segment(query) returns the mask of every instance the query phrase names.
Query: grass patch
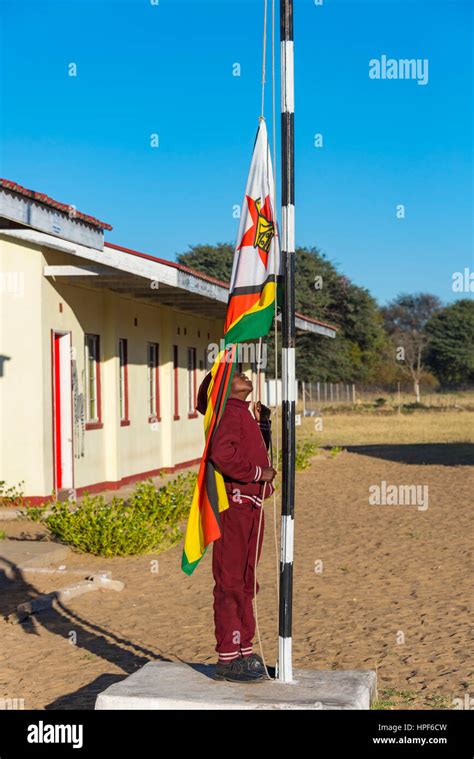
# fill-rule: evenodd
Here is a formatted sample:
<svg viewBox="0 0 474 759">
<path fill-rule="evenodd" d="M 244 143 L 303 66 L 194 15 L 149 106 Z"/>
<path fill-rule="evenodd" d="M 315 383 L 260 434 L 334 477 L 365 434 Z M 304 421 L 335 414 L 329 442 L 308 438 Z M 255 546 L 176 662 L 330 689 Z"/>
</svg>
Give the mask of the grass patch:
<svg viewBox="0 0 474 759">
<path fill-rule="evenodd" d="M 301 426 L 297 428 L 298 442 L 315 441 L 322 447 L 359 445 L 359 444 L 400 444 L 459 443 L 466 444 L 474 442 L 474 413 L 467 411 L 447 411 L 443 412 L 417 409 L 399 414 L 395 413 L 385 416 L 381 413 L 365 414 L 334 413 L 324 410 L 322 415 L 323 425 L 315 429 L 314 417 L 303 417 Z"/>
<path fill-rule="evenodd" d="M 413 708 L 419 709 L 423 708 L 430 709 L 453 709 L 452 701 L 448 697 L 436 694 L 422 694 L 416 691 L 404 690 L 398 690 L 394 688 L 386 688 L 378 690 L 378 697 L 371 705 L 371 710 L 397 710 Z"/>
</svg>

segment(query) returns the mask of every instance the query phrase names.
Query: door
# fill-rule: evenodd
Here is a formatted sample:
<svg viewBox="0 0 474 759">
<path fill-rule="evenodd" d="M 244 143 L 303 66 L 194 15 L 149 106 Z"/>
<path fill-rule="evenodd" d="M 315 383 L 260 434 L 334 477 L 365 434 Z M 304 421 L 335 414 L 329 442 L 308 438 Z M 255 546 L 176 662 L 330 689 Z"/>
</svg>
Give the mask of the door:
<svg viewBox="0 0 474 759">
<path fill-rule="evenodd" d="M 73 488 L 74 483 L 73 468 L 73 434 L 71 356 L 71 333 L 53 332 L 53 422 L 54 444 L 54 481 L 57 497 L 64 491 L 70 492 Z"/>
</svg>

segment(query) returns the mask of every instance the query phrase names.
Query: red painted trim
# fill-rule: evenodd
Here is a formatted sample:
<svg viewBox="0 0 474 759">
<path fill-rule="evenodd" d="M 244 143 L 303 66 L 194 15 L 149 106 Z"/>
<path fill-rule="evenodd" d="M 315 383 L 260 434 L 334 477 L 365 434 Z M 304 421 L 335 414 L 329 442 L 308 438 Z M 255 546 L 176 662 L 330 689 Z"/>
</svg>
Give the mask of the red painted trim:
<svg viewBox="0 0 474 759">
<path fill-rule="evenodd" d="M 173 364 L 174 386 L 174 420 L 179 420 L 179 393 L 178 372 L 179 362 L 178 349 L 178 345 L 173 345 Z"/>
<path fill-rule="evenodd" d="M 56 333 L 54 335 L 54 396 L 55 400 L 54 413 L 55 437 L 55 465 L 57 489 L 62 488 L 62 470 L 61 447 L 61 414 L 60 410 L 61 406 L 60 368 L 60 354 L 59 347 L 60 335 Z"/>
<path fill-rule="evenodd" d="M 54 373 L 54 329 L 50 329 L 50 345 L 51 367 L 51 408 L 52 412 L 51 417 L 51 429 L 52 451 L 52 462 L 53 484 L 53 488 L 56 492 L 56 487 L 55 444 L 55 405 L 54 390 L 55 386 Z"/>
<path fill-rule="evenodd" d="M 139 257 L 159 263 L 176 269 L 184 273 L 190 274 L 198 278 L 221 286 L 228 289 L 230 284 L 199 271 L 178 263 L 164 259 L 132 249 L 108 242 L 104 242 L 104 246 Z"/>
<path fill-rule="evenodd" d="M 193 374 L 193 398 L 194 408 L 196 407 L 197 401 L 197 349 L 193 347 L 193 359 L 194 363 Z M 192 413 L 197 415 L 197 409 Z"/>
<path fill-rule="evenodd" d="M 104 245 L 108 247 L 169 266 L 185 273 L 190 274 L 198 278 L 218 285 L 228 289 L 229 283 L 218 279 L 178 263 L 157 257 L 115 244 L 106 241 Z M 26 188 L 10 180 L 0 178 L 0 186 L 12 191 L 30 198 L 39 203 L 52 207 L 69 215 L 71 207 L 71 205 L 61 203 L 46 195 Z M 75 218 L 86 222 L 91 225 L 103 230 L 113 230 L 112 226 L 93 217 L 76 210 L 75 214 Z M 307 316 L 297 312 L 295 315 L 299 318 L 338 331 L 337 327 Z"/>
<path fill-rule="evenodd" d="M 145 472 L 125 477 L 116 482 L 108 481 L 97 483 L 82 487 L 76 489 L 76 495 L 79 497 L 85 494 L 86 491 L 91 494 L 101 492 L 105 490 L 117 490 L 126 485 L 146 479 L 150 477 L 157 477 L 162 473 L 171 474 L 176 472 L 196 465 L 200 463 L 201 458 L 195 459 L 179 463 L 173 467 L 163 467 Z M 25 496 L 25 506 L 35 506 L 47 503 L 52 500 L 51 495 L 46 496 Z"/>
<path fill-rule="evenodd" d="M 189 351 L 192 351 L 193 360 L 192 358 L 193 368 L 192 370 L 193 374 L 193 390 L 192 405 L 194 410 L 191 412 L 188 411 L 188 419 L 192 419 L 197 418 L 198 414 L 196 409 L 197 397 L 197 348 L 190 346 L 188 349 L 188 364 L 189 362 Z M 190 371 L 188 365 L 188 372 Z"/>
<path fill-rule="evenodd" d="M 98 423 L 102 423 L 101 393 L 101 356 L 100 335 L 97 335 L 97 401 L 98 419 Z"/>
<path fill-rule="evenodd" d="M 181 264 L 154 256 L 115 244 L 108 242 L 103 243 L 107 247 L 131 254 L 132 255 L 160 263 L 188 274 L 190 274 L 200 279 L 216 284 L 229 290 L 229 283 L 213 277 L 191 268 L 185 266 Z M 326 327 L 333 330 L 338 331 L 339 328 L 317 319 L 312 318 L 298 312 L 294 315 L 303 320 Z"/>
<path fill-rule="evenodd" d="M 156 387 L 156 406 L 155 410 L 156 416 L 157 421 L 161 421 L 160 396 L 160 386 L 159 365 L 160 365 L 159 361 L 160 347 L 158 343 L 156 345 L 156 365 L 155 369 L 156 373 L 155 375 Z"/>
<path fill-rule="evenodd" d="M 128 378 L 128 339 L 124 338 L 119 338 L 123 342 L 124 350 L 124 389 L 123 387 L 124 397 L 125 415 L 124 419 L 120 419 L 121 426 L 127 426 L 130 424 L 129 413 L 129 401 Z M 121 371 L 120 360 L 120 346 L 119 349 L 119 371 Z"/>
<path fill-rule="evenodd" d="M 76 488 L 75 487 L 75 481 L 76 477 L 75 468 L 75 439 L 74 428 L 75 424 L 74 409 L 74 402 L 72 382 L 72 362 L 74 353 L 73 352 L 73 337 L 72 330 L 69 331 L 70 337 L 70 346 L 71 350 L 70 361 L 71 383 L 70 402 L 71 400 L 71 423 L 72 441 L 71 445 L 72 465 L 72 489 Z M 76 362 L 76 369 L 77 367 L 77 360 Z"/>
<path fill-rule="evenodd" d="M 101 364 L 100 355 L 101 357 L 100 348 L 100 335 L 92 333 L 85 333 L 85 338 L 87 341 L 87 337 L 97 337 L 97 356 L 95 357 L 96 365 L 96 385 L 97 395 L 96 399 L 97 405 L 97 413 L 98 421 L 85 422 L 85 430 L 91 430 L 100 429 L 103 427 L 101 403 Z"/>
<path fill-rule="evenodd" d="M 323 326 L 335 331 L 339 331 L 339 328 L 333 325 L 329 324 L 317 319 L 310 317 L 298 312 L 295 312 L 295 316 L 305 321 Z"/>
<path fill-rule="evenodd" d="M 160 405 L 160 387 L 159 364 L 159 343 L 148 343 L 155 347 L 155 362 L 153 368 L 154 373 L 155 371 L 155 385 L 156 389 L 154 414 L 148 416 L 148 423 L 161 422 Z M 147 363 L 148 361 L 148 355 L 147 357 Z"/>
<path fill-rule="evenodd" d="M 125 339 L 124 346 L 125 350 L 124 351 L 124 358 L 125 362 L 124 369 L 124 381 L 125 403 L 125 421 L 129 421 L 129 403 L 128 380 L 128 340 Z"/>
</svg>

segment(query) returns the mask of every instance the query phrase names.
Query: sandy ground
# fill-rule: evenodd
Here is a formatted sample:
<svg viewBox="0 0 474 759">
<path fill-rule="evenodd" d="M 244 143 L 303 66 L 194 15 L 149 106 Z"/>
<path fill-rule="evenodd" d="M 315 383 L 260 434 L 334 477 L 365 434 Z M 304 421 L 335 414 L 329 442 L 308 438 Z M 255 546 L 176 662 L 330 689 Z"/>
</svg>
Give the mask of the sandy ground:
<svg viewBox="0 0 474 759">
<path fill-rule="evenodd" d="M 453 699 L 473 694 L 474 649 L 470 600 L 472 596 L 472 493 L 474 489 L 474 462 L 468 446 L 434 445 L 430 446 L 386 445 L 352 449 L 333 456 L 316 456 L 309 470 L 298 473 L 294 569 L 293 648 L 295 668 L 364 668 L 377 670 L 380 708 L 453 708 Z M 215 661 L 212 609 L 211 548 L 191 578 L 180 571 L 181 544 L 163 554 L 107 560 L 71 552 L 67 567 L 112 571 L 113 578 L 126 582 L 123 592 L 101 590 L 72 600 L 66 607 L 34 615 L 22 625 L 10 625 L 2 618 L 21 602 L 70 583 L 74 576 L 29 575 L 18 579 L 15 592 L 1 592 L 1 650 L 0 697 L 22 698 L 26 709 L 93 708 L 97 693 L 154 659 Z M 258 618 L 266 663 L 274 665 L 278 647 L 276 562 L 272 499 L 265 506 L 266 525 L 263 556 L 259 568 Z M 415 505 L 372 505 L 368 503 L 369 487 L 382 481 L 398 485 L 428 485 L 429 507 L 422 511 Z M 23 520 L 0 524 L 9 537 L 40 539 L 45 532 L 43 527 Z"/>
</svg>

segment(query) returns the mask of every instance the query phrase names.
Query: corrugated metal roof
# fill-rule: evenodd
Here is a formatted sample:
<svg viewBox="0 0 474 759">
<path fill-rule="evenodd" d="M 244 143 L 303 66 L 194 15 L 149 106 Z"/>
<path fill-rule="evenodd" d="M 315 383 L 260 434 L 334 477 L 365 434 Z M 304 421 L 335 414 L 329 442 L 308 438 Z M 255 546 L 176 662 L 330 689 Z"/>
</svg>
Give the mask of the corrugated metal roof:
<svg viewBox="0 0 474 759">
<path fill-rule="evenodd" d="M 69 215 L 73 205 L 62 203 L 54 199 L 43 193 L 28 189 L 17 183 L 0 177 L 0 186 L 11 191 L 19 194 L 50 207 L 52 207 Z M 74 211 L 74 217 L 82 220 L 93 226 L 102 229 L 112 230 L 114 228 L 109 224 L 101 221 L 94 217 L 75 210 Z"/>
</svg>

